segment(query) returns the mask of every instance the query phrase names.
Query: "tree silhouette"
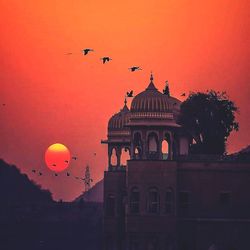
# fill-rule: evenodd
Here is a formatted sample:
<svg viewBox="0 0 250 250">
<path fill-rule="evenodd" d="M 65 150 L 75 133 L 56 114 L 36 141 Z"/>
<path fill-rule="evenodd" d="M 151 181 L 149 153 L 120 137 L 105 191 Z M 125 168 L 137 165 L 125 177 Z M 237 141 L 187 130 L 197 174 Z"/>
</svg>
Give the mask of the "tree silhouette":
<svg viewBox="0 0 250 250">
<path fill-rule="evenodd" d="M 189 132 L 193 139 L 193 143 L 191 144 L 190 151 L 191 153 L 202 154 L 224 154 L 226 150 L 226 142 L 228 137 L 233 130 L 238 131 L 239 125 L 235 118 L 235 114 L 238 110 L 233 101 L 229 100 L 225 92 L 218 92 L 211 90 L 205 93 L 199 92 L 190 94 L 186 101 L 183 102 L 181 106 L 181 110 L 179 119 L 179 123 Z"/>
</svg>

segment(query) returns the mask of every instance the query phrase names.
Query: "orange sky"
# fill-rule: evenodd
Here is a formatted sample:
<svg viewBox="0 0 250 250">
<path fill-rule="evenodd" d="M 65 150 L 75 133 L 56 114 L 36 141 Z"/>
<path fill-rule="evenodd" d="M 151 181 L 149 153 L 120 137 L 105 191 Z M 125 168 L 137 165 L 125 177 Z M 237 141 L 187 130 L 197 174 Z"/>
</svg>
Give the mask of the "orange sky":
<svg viewBox="0 0 250 250">
<path fill-rule="evenodd" d="M 89 162 L 94 181 L 100 180 L 107 163 L 106 146 L 100 144 L 100 140 L 106 137 L 107 123 L 110 116 L 122 107 L 125 91 L 133 89 L 136 94 L 144 90 L 149 81 L 150 69 L 154 72 L 156 86 L 161 90 L 166 79 L 170 81 L 171 94 L 179 98 L 182 92 L 212 89 L 219 90 L 226 90 L 230 97 L 240 107 L 240 131 L 230 137 L 228 150 L 232 152 L 250 144 L 249 123 L 250 69 L 249 56 L 249 13 L 249 0 L 215 0 L 203 1 L 181 0 L 123 1 L 77 0 L 36 0 L 9 0 L 0 2 L 0 67 L 0 101 L 7 104 L 0 109 L 0 158 L 17 165 L 26 173 L 45 188 L 49 188 L 53 192 L 56 199 L 62 198 L 68 200 L 72 199 L 83 191 L 83 183 L 63 176 L 55 180 L 51 172 L 45 167 L 44 154 L 47 147 L 52 144 L 58 142 L 65 144 L 73 155 L 77 155 L 79 159 L 71 163 L 70 170 L 76 175 L 83 174 L 85 166 Z M 82 56 L 80 50 L 87 47 L 95 48 L 95 52 L 86 57 Z M 99 58 L 107 55 L 114 59 L 106 65 L 102 65 Z M 31 168 L 36 168 L 44 172 L 42 178 L 31 174 Z M 134 65 L 142 66 L 142 71 L 131 73 L 127 68 Z M 72 52 L 72 56 L 64 56 L 68 52 Z"/>
</svg>

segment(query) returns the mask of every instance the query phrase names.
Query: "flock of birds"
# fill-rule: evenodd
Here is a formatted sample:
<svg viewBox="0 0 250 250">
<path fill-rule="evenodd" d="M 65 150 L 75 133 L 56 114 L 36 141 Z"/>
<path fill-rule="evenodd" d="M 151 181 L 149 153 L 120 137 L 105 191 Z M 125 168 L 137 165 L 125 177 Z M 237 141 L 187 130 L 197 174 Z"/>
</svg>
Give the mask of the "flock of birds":
<svg viewBox="0 0 250 250">
<path fill-rule="evenodd" d="M 82 49 L 81 51 L 84 56 L 87 56 L 90 52 L 94 52 L 94 49 L 90 48 L 84 48 L 86 49 Z M 102 60 L 103 65 L 104 64 L 111 61 L 112 59 L 112 58 L 108 56 L 103 56 L 105 57 L 101 57 L 100 60 Z M 138 66 L 133 66 L 129 68 L 128 69 L 132 72 L 136 72 L 134 71 L 142 70 L 142 68 Z M 127 97 L 133 97 L 133 91 L 129 91 L 131 92 L 127 92 Z M 65 55 L 71 55 L 74 53 L 70 52 L 66 52 L 68 53 L 65 53 Z M 184 97 L 187 95 L 184 93 L 182 93 L 181 96 Z M 164 94 L 164 89 L 163 92 Z"/>
<path fill-rule="evenodd" d="M 81 51 L 84 56 L 87 56 L 91 51 L 91 53 L 95 51 L 91 48 L 84 48 L 86 49 L 82 49 Z M 108 56 L 103 56 L 105 57 L 101 57 L 100 60 L 101 60 L 103 64 L 105 64 L 111 61 L 112 59 L 112 58 Z M 139 70 L 141 70 L 143 69 L 138 66 L 133 66 L 128 69 L 132 72 Z M 68 53 L 65 53 L 65 55 L 71 55 L 74 53 L 70 52 L 66 52 Z"/>
<path fill-rule="evenodd" d="M 73 177 L 77 180 L 87 181 L 86 180 L 86 178 L 83 178 L 78 176 L 74 176 L 69 172 L 67 170 L 66 175 L 68 177 L 72 176 Z M 43 172 L 39 171 L 35 169 L 32 169 L 31 172 L 38 175 L 39 176 L 43 176 Z M 73 157 L 70 159 L 75 160 L 79 159 L 77 157 L 77 156 L 71 156 Z M 53 176 L 58 177 L 59 175 L 59 174 L 55 172 L 53 175 Z M 54 163 L 50 166 L 54 167 L 58 166 Z M 66 160 L 63 162 L 68 163 L 69 163 L 69 160 Z M 89 179 L 88 181 L 93 182 L 93 179 Z M 94 153 L 94 156 L 96 156 L 96 153 Z"/>
<path fill-rule="evenodd" d="M 90 48 L 84 48 L 86 49 L 82 49 L 81 51 L 84 56 L 86 56 L 90 53 L 94 52 L 94 49 Z M 105 57 L 101 57 L 100 60 L 101 60 L 103 64 L 105 64 L 111 61 L 112 59 L 112 58 L 108 56 L 103 56 Z M 135 72 L 136 71 L 141 70 L 143 69 L 139 66 L 132 66 L 128 68 L 131 72 Z M 133 97 L 133 91 L 129 91 L 131 92 L 127 92 L 127 97 Z M 65 55 L 69 56 L 73 54 L 72 52 L 69 52 L 65 53 Z M 182 93 L 181 96 L 184 97 L 187 95 L 184 93 Z M 3 102 L 2 106 L 6 106 L 5 102 L 4 104 Z"/>
</svg>

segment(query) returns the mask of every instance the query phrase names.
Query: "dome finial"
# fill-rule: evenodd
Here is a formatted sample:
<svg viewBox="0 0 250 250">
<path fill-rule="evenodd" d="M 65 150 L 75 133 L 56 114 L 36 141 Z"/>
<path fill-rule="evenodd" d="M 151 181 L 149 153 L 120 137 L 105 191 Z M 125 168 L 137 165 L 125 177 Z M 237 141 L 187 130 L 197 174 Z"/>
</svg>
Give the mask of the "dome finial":
<svg viewBox="0 0 250 250">
<path fill-rule="evenodd" d="M 124 101 L 124 106 L 127 106 L 127 102 L 126 95 Z"/>
<path fill-rule="evenodd" d="M 154 79 L 152 71 L 151 70 L 150 78 L 150 82 L 147 88 L 145 89 L 148 90 L 157 90 L 155 86 L 154 85 L 153 81 Z"/>
<path fill-rule="evenodd" d="M 127 105 L 127 100 L 126 95 L 124 100 L 124 104 L 123 108 L 119 111 L 124 112 L 130 111 L 129 110 L 129 109 Z"/>
<path fill-rule="evenodd" d="M 153 72 L 151 70 L 150 81 L 151 82 L 153 83 L 154 78 L 153 77 Z"/>
</svg>

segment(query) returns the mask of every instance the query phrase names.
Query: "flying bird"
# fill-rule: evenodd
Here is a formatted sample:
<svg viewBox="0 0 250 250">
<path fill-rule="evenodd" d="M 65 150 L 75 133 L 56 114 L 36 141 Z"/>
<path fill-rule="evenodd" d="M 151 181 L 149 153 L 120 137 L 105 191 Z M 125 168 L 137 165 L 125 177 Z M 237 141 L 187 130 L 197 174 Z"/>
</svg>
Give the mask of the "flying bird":
<svg viewBox="0 0 250 250">
<path fill-rule="evenodd" d="M 75 156 L 72 157 L 73 160 L 77 160 L 77 157 Z"/>
<path fill-rule="evenodd" d="M 35 173 L 36 173 L 36 170 L 33 169 L 32 172 Z"/>
<path fill-rule="evenodd" d="M 54 174 L 57 178 L 58 174 L 57 173 Z"/>
<path fill-rule="evenodd" d="M 52 164 L 53 167 L 56 167 L 56 164 Z"/>
<path fill-rule="evenodd" d="M 39 176 L 42 176 L 42 174 L 43 173 L 39 172 Z"/>
<path fill-rule="evenodd" d="M 110 61 L 111 60 L 113 59 L 109 57 L 104 57 L 100 59 L 104 62 L 102 63 L 105 64 L 105 63 Z"/>
<path fill-rule="evenodd" d="M 127 97 L 133 97 L 133 90 L 129 91 L 131 92 L 127 92 Z"/>
<path fill-rule="evenodd" d="M 130 67 L 129 70 L 132 72 L 139 70 L 143 70 L 138 66 L 132 66 L 134 67 Z"/>
<path fill-rule="evenodd" d="M 182 96 L 186 96 L 186 94 L 184 93 L 182 94 L 180 95 Z"/>
<path fill-rule="evenodd" d="M 93 52 L 95 50 L 88 48 L 84 49 L 83 48 L 82 52 L 85 56 L 86 55 L 90 52 L 92 51 Z"/>
<path fill-rule="evenodd" d="M 66 163 L 69 163 L 69 161 L 67 160 L 63 161 Z"/>
<path fill-rule="evenodd" d="M 68 171 L 66 175 L 69 176 L 70 176 L 70 173 Z"/>
</svg>

